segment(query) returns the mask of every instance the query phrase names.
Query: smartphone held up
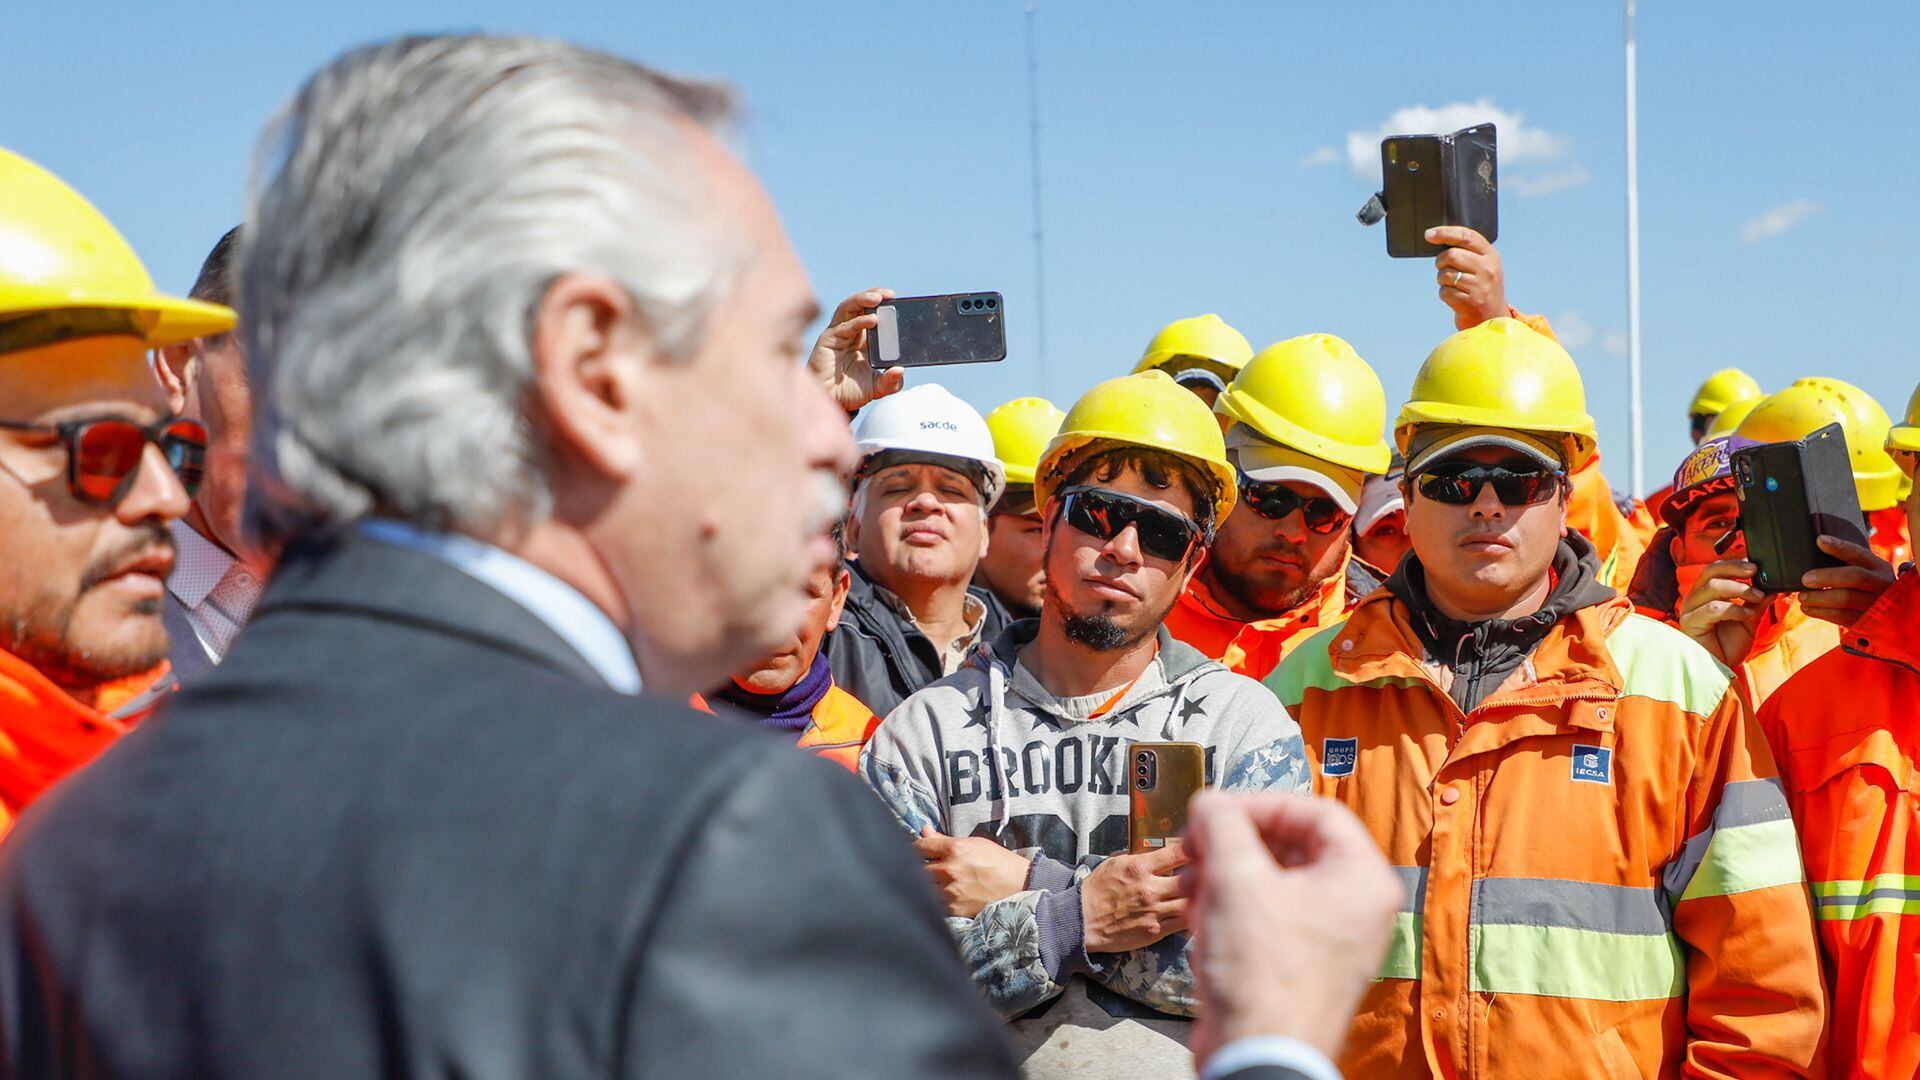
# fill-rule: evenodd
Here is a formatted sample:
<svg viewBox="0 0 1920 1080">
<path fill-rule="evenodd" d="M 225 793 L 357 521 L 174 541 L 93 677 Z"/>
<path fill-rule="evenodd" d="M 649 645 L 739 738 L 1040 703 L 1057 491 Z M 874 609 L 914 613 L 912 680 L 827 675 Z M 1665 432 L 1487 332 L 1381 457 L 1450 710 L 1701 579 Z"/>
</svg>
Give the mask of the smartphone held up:
<svg viewBox="0 0 1920 1080">
<path fill-rule="evenodd" d="M 1424 239 L 1429 228 L 1458 225 L 1478 231 L 1490 243 L 1498 239 L 1497 187 L 1497 134 L 1495 125 L 1489 122 L 1442 135 L 1392 135 L 1381 142 L 1383 186 L 1355 216 L 1365 226 L 1385 220 L 1388 255 L 1397 258 L 1431 258 L 1447 249 Z"/>
<path fill-rule="evenodd" d="M 1004 297 L 998 292 L 975 292 L 899 298 L 884 301 L 873 310 L 878 320 L 870 362 L 877 369 L 996 362 L 1007 356 Z"/>
<path fill-rule="evenodd" d="M 1834 422 L 1796 441 L 1767 443 L 1734 451 L 1730 459 L 1740 511 L 1740 530 L 1746 541 L 1747 559 L 1758 567 L 1753 583 L 1767 593 L 1797 591 L 1807 571 L 1845 564 L 1818 547 L 1819 536 L 1830 536 L 1864 548 L 1868 545 L 1868 530 L 1859 503 L 1842 426 Z"/>
</svg>

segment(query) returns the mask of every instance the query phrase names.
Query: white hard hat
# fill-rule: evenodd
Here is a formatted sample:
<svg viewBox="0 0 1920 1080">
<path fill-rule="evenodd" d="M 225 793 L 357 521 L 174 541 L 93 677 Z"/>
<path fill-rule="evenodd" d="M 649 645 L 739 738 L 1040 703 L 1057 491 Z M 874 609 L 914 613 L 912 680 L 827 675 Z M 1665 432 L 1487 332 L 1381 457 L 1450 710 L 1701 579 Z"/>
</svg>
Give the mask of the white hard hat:
<svg viewBox="0 0 1920 1080">
<path fill-rule="evenodd" d="M 991 433 L 980 413 L 939 384 L 923 384 L 882 398 L 868 406 L 854 432 L 863 472 L 872 458 L 882 454 L 946 465 L 974 477 L 981 488 L 986 506 L 990 508 L 1005 488 L 1004 464 L 996 457 Z"/>
</svg>

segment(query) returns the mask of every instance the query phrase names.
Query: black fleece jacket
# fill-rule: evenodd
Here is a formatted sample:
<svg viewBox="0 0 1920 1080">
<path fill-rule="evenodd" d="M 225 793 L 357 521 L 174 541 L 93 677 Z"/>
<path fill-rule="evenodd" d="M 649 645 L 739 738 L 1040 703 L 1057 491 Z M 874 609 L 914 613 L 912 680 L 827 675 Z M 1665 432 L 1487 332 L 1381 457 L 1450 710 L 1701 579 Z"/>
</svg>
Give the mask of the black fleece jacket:
<svg viewBox="0 0 1920 1080">
<path fill-rule="evenodd" d="M 1454 676 L 1449 695 L 1464 712 L 1471 712 L 1527 658 L 1555 623 L 1578 610 L 1608 601 L 1617 593 L 1599 580 L 1600 562 L 1592 543 L 1576 531 L 1563 538 L 1553 563 L 1555 583 L 1541 610 L 1515 619 L 1492 619 L 1469 623 L 1452 620 L 1434 607 L 1426 591 L 1424 570 L 1415 554 L 1407 556 L 1385 586 L 1412 611 L 1412 623 L 1430 659 L 1449 668 Z"/>
</svg>

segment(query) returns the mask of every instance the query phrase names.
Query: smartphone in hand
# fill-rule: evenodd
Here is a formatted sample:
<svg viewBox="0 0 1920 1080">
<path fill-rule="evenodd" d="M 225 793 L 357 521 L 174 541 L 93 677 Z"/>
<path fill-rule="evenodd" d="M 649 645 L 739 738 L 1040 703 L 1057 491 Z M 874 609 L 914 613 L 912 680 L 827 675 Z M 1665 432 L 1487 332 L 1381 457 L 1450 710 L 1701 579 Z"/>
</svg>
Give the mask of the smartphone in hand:
<svg viewBox="0 0 1920 1080">
<path fill-rule="evenodd" d="M 1381 142 L 1383 189 L 1378 199 L 1385 209 L 1388 255 L 1398 258 L 1431 258 L 1447 248 L 1425 241 L 1425 231 L 1436 226 L 1463 226 L 1480 232 L 1491 244 L 1498 236 L 1497 187 L 1497 132 L 1490 122 L 1444 135 L 1392 135 Z"/>
<path fill-rule="evenodd" d="M 1003 361 L 1007 354 L 1003 297 L 998 291 L 897 298 L 883 302 L 873 310 L 878 320 L 870 362 L 878 369 Z"/>
<path fill-rule="evenodd" d="M 1201 744 L 1190 742 L 1139 742 L 1129 746 L 1129 787 L 1128 850 L 1132 855 L 1159 849 L 1180 837 L 1186 827 L 1189 802 L 1205 785 L 1205 752 Z"/>
<path fill-rule="evenodd" d="M 1754 586 L 1768 593 L 1799 591 L 1804 574 L 1813 569 L 1844 565 L 1841 560 L 1819 549 L 1816 539 L 1825 534 L 1864 547 L 1868 545 L 1867 529 L 1853 481 L 1851 462 L 1842 427 L 1835 422 L 1797 441 L 1768 443 L 1735 450 L 1730 458 L 1748 560 L 1758 566 Z"/>
</svg>

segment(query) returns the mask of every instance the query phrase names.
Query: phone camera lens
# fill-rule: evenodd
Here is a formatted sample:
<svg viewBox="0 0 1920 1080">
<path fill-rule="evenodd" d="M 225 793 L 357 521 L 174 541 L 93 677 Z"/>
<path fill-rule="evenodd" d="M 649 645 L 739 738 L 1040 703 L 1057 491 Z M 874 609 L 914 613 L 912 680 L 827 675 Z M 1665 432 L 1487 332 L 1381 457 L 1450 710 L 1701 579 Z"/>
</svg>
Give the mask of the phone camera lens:
<svg viewBox="0 0 1920 1080">
<path fill-rule="evenodd" d="M 984 301 L 986 307 L 991 310 L 997 306 L 997 302 L 994 298 L 989 298 Z"/>
</svg>

